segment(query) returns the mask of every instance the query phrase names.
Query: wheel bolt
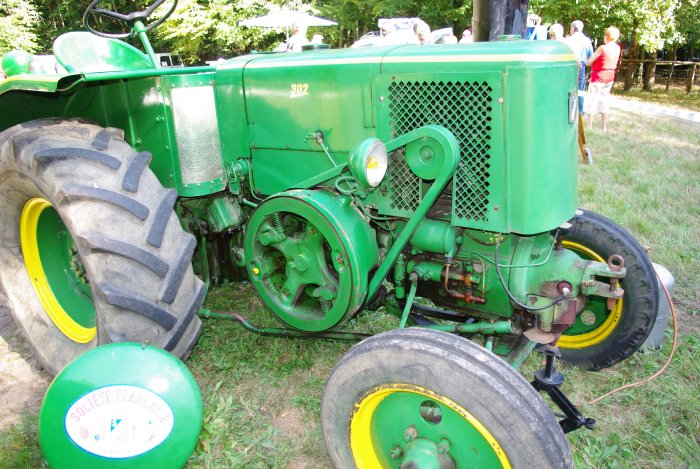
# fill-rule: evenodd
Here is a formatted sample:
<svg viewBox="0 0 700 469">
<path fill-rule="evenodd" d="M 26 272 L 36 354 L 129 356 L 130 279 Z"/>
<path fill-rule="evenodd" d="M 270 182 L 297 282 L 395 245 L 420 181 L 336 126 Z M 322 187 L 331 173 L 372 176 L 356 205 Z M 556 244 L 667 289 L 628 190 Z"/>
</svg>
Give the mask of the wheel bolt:
<svg viewBox="0 0 700 469">
<path fill-rule="evenodd" d="M 409 426 L 406 430 L 404 434 L 404 441 L 409 442 L 413 440 L 418 436 L 418 432 L 414 426 Z"/>
<path fill-rule="evenodd" d="M 339 256 L 336 260 L 337 260 L 338 264 L 344 264 L 344 260 L 343 258 Z"/>
<path fill-rule="evenodd" d="M 448 440 L 444 438 L 439 442 L 438 447 L 438 451 L 440 454 L 444 454 L 449 452 L 451 446 L 449 440 Z"/>
<path fill-rule="evenodd" d="M 390 457 L 392 460 L 396 460 L 402 457 L 403 453 L 402 449 L 400 447 L 396 446 L 390 452 Z"/>
</svg>

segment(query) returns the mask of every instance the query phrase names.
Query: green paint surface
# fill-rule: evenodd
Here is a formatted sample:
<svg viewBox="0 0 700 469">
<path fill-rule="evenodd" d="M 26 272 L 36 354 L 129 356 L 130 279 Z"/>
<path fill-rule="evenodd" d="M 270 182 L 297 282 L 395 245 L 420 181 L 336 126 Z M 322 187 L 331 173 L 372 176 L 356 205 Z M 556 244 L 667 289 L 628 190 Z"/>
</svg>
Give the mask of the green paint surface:
<svg viewBox="0 0 700 469">
<path fill-rule="evenodd" d="M 96 327 L 96 317 L 90 289 L 85 272 L 71 236 L 53 207 L 49 207 L 42 211 L 37 224 L 37 241 L 42 267 L 51 290 L 61 306 L 71 319 L 85 328 Z"/>
</svg>

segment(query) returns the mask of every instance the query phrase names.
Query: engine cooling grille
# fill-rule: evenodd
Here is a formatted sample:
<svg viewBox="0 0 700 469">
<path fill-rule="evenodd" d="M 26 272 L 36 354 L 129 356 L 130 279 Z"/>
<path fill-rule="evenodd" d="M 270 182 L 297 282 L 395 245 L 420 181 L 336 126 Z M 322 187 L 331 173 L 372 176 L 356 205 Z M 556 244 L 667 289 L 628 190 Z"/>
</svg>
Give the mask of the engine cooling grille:
<svg viewBox="0 0 700 469">
<path fill-rule="evenodd" d="M 420 179 L 410 170 L 405 158 L 405 148 L 401 147 L 390 153 L 389 158 L 390 163 L 389 180 L 392 189 L 389 197 L 391 206 L 396 212 L 407 215 L 411 215 L 419 205 L 421 198 L 421 192 Z"/>
<path fill-rule="evenodd" d="M 389 87 L 388 100 L 391 133 L 394 138 L 420 127 L 433 124 L 442 125 L 453 133 L 458 141 L 462 156 L 454 178 L 453 207 L 454 221 L 459 224 L 474 222 L 488 222 L 491 147 L 489 142 L 492 138 L 493 88 L 487 81 L 393 81 Z M 418 188 L 414 191 L 402 190 L 401 195 L 414 197 L 409 201 L 401 202 L 406 205 L 418 206 L 420 193 L 420 180 L 410 180 L 404 176 L 402 180 L 396 182 L 413 184 Z"/>
</svg>

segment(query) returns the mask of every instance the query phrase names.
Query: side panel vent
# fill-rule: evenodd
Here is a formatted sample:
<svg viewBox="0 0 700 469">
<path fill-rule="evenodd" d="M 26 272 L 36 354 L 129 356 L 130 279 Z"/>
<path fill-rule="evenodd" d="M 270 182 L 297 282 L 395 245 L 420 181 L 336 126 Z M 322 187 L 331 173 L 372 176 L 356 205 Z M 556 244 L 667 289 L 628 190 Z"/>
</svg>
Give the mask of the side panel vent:
<svg viewBox="0 0 700 469">
<path fill-rule="evenodd" d="M 452 202 L 453 222 L 459 226 L 482 227 L 489 224 L 489 213 L 492 191 L 492 157 L 493 153 L 494 105 L 495 88 L 488 80 L 458 81 L 397 81 L 390 82 L 388 97 L 389 125 L 392 138 L 426 125 L 435 124 L 444 126 L 454 134 L 459 143 L 462 157 L 453 182 L 453 198 Z M 410 184 L 420 185 L 419 180 Z"/>
<path fill-rule="evenodd" d="M 390 210 L 392 214 L 402 216 L 410 216 L 418 206 L 421 200 L 421 180 L 410 170 L 405 158 L 405 148 L 401 147 L 389 154 L 389 182 L 391 189 L 389 194 L 390 206 Z"/>
</svg>

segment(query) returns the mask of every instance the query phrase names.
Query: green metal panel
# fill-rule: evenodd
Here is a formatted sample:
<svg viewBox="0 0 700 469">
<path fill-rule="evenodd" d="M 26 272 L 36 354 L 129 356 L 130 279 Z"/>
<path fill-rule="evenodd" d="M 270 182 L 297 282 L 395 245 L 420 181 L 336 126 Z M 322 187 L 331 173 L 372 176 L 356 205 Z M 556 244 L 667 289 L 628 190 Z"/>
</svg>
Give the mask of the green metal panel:
<svg viewBox="0 0 700 469">
<path fill-rule="evenodd" d="M 280 150 L 274 149 L 253 149 L 252 153 L 253 171 L 253 184 L 259 195 L 270 195 L 290 188 L 299 187 L 299 184 L 314 176 L 329 170 L 346 161 L 347 153 L 333 154 L 333 164 L 324 152 Z"/>
<path fill-rule="evenodd" d="M 218 67 L 215 76 L 215 88 L 217 107 L 217 113 L 219 120 L 220 140 L 222 155 L 226 166 L 240 158 L 251 158 L 243 82 L 243 72 L 245 64 L 254 59 L 254 56 L 245 56 L 232 59 Z"/>
<path fill-rule="evenodd" d="M 526 235 L 553 229 L 573 216 L 577 207 L 577 121 L 569 122 L 570 99 L 577 99 L 576 66 L 565 62 L 514 67 L 509 67 L 506 82 L 505 96 L 506 116 L 506 139 L 508 163 L 507 172 L 509 230 Z"/>
<path fill-rule="evenodd" d="M 359 142 L 373 135 L 372 81 L 367 78 L 378 68 L 378 51 L 343 50 L 339 51 L 320 50 L 301 53 L 262 56 L 248 63 L 245 69 L 246 108 L 249 125 L 250 145 L 253 150 L 253 173 L 256 184 L 264 184 L 260 191 L 267 193 L 286 189 L 333 166 L 314 138 L 307 138 L 311 133 L 322 132 L 325 144 L 335 161 L 344 161 L 352 148 Z M 269 150 L 279 150 L 275 157 Z M 274 157 L 274 168 L 269 164 Z M 290 157 L 283 156 L 285 151 Z"/>
</svg>

